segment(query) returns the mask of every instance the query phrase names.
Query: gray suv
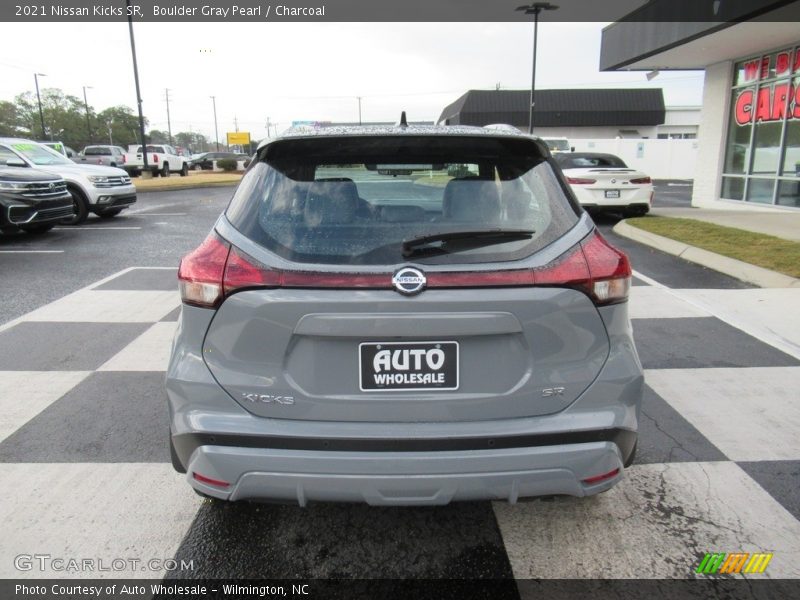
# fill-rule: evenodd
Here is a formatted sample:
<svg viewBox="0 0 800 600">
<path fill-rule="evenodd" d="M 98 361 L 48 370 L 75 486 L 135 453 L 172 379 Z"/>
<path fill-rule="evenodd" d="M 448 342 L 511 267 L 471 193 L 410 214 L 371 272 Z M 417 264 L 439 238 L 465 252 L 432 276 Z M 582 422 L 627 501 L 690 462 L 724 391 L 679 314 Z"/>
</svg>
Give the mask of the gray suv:
<svg viewBox="0 0 800 600">
<path fill-rule="evenodd" d="M 202 244 L 182 259 L 178 274 L 183 306 L 166 379 L 173 465 L 199 494 L 225 500 L 354 501 L 378 505 L 430 505 L 459 500 L 506 499 L 555 494 L 586 496 L 605 491 L 620 481 L 635 452 L 643 379 L 631 332 L 627 301 L 632 271 L 625 255 L 608 244 L 579 206 L 543 142 L 510 131 L 463 127 L 400 127 L 389 128 L 298 129 L 262 144 L 230 203 Z"/>
</svg>

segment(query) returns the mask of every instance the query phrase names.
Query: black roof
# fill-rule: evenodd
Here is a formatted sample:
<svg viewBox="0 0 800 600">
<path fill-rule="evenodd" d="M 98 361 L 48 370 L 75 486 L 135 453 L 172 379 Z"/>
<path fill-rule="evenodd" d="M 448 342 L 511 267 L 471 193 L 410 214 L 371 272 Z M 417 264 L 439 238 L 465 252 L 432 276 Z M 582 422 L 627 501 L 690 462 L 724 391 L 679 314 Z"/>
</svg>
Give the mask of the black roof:
<svg viewBox="0 0 800 600">
<path fill-rule="evenodd" d="M 666 115 L 662 89 L 545 89 L 536 91 L 534 126 L 547 127 L 592 126 L 643 126 L 663 124 Z M 507 123 L 524 127 L 528 123 L 530 90 L 470 90 L 444 109 L 438 121 L 453 125 L 472 125 L 481 126 L 496 123 Z"/>
</svg>

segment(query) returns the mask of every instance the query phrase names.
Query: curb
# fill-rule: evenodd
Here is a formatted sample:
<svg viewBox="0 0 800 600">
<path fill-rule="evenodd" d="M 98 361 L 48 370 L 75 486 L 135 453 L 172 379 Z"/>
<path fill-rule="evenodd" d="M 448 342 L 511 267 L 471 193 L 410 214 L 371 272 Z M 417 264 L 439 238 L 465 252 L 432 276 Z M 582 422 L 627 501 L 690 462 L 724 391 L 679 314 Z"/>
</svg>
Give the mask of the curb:
<svg viewBox="0 0 800 600">
<path fill-rule="evenodd" d="M 789 276 L 680 242 L 631 226 L 623 219 L 613 227 L 613 231 L 621 236 L 700 265 L 763 288 L 800 288 L 800 280 Z"/>
</svg>

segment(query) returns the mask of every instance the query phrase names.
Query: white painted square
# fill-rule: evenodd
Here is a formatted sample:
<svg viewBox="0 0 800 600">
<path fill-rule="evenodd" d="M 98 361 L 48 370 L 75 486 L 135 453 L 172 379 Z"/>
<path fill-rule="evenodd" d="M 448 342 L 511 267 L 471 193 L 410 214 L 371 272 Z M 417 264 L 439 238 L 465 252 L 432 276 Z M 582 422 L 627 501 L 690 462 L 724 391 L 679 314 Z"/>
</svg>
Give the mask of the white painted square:
<svg viewBox="0 0 800 600">
<path fill-rule="evenodd" d="M 72 389 L 89 375 L 91 371 L 0 371 L 0 441 L 4 440 L 18 429 Z"/>
<path fill-rule="evenodd" d="M 727 462 L 635 465 L 627 470 L 625 479 L 608 492 L 589 498 L 560 497 L 548 502 L 536 501 L 514 505 L 496 502 L 494 509 L 515 578 L 636 578 L 691 578 L 705 552 L 773 552 L 774 556 L 764 574 L 747 575 L 752 578 L 800 578 L 800 523 L 737 465 Z"/>
<path fill-rule="evenodd" d="M 651 318 L 673 318 L 706 317 L 711 315 L 707 312 L 673 295 L 667 289 L 649 286 L 632 286 L 630 291 L 629 308 L 629 314 L 632 319 Z"/>
<path fill-rule="evenodd" d="M 165 573 L 141 570 L 141 565 L 152 559 L 164 560 L 173 558 L 202 501 L 167 463 L 121 463 L 115 464 L 63 463 L 59 464 L 0 464 L 0 486 L 5 490 L 11 490 L 0 504 L 0 520 L 3 524 L 3 534 L 0 538 L 0 578 L 78 578 L 160 578 Z M 139 569 L 78 573 L 70 571 L 39 570 L 17 571 L 13 558 L 21 554 L 48 554 L 52 557 L 101 560 L 108 566 L 116 558 L 142 560 Z"/>
<path fill-rule="evenodd" d="M 721 319 L 757 338 L 795 357 L 800 359 L 800 288 L 757 288 L 755 289 L 714 290 L 688 289 L 675 290 L 676 294 L 699 306 L 713 311 Z"/>
<path fill-rule="evenodd" d="M 731 460 L 742 461 L 800 459 L 800 367 L 755 367 L 747 368 L 671 369 L 645 371 L 645 379 L 648 385 L 693 425 Z"/>
<path fill-rule="evenodd" d="M 180 304 L 180 298 L 177 291 L 81 290 L 57 300 L 26 315 L 22 320 L 33 321 L 70 322 L 106 322 L 110 323 L 123 322 L 157 322 Z"/>
<path fill-rule="evenodd" d="M 100 371 L 166 371 L 170 353 L 171 345 L 177 326 L 177 322 L 159 322 L 152 326 L 98 369 Z"/>
</svg>

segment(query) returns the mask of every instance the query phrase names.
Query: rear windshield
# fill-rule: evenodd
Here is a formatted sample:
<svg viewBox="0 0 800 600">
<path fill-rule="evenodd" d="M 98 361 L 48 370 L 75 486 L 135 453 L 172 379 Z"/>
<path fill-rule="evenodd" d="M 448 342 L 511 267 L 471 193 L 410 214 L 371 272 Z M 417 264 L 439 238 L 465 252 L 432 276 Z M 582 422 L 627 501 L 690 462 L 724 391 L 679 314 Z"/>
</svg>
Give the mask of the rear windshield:
<svg viewBox="0 0 800 600">
<path fill-rule="evenodd" d="M 111 148 L 95 147 L 87 147 L 84 151 L 84 155 L 88 156 L 95 155 L 111 155 L 112 153 Z"/>
<path fill-rule="evenodd" d="M 627 168 L 627 165 L 618 157 L 613 155 L 599 154 L 594 155 L 582 154 L 576 154 L 561 154 L 555 157 L 562 169 L 579 168 Z"/>
<path fill-rule="evenodd" d="M 287 140 L 273 143 L 260 153 L 258 161 L 247 171 L 227 210 L 226 217 L 244 235 L 283 258 L 296 262 L 356 265 L 374 265 L 413 262 L 427 264 L 476 263 L 517 260 L 526 257 L 561 236 L 578 221 L 578 213 L 566 197 L 550 164 L 539 154 L 538 147 L 529 140 L 516 138 L 410 137 L 393 136 Z M 403 242 L 427 235 L 490 230 L 522 230 L 534 232 L 525 238 L 494 239 L 491 244 L 443 243 L 411 259 L 403 256 Z"/>
</svg>

